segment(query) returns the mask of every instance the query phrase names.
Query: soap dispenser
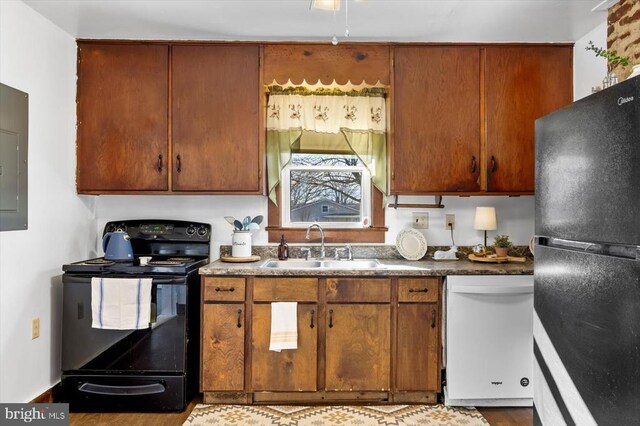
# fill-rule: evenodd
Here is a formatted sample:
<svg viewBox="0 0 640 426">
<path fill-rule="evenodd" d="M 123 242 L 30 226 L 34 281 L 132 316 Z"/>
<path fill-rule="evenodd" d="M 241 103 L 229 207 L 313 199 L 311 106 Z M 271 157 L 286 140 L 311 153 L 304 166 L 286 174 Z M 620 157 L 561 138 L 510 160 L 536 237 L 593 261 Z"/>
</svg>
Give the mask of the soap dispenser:
<svg viewBox="0 0 640 426">
<path fill-rule="evenodd" d="M 285 239 L 284 234 L 282 234 L 280 243 L 278 247 L 278 259 L 281 260 L 287 260 L 289 256 L 288 248 L 288 244 L 287 244 Z"/>
</svg>

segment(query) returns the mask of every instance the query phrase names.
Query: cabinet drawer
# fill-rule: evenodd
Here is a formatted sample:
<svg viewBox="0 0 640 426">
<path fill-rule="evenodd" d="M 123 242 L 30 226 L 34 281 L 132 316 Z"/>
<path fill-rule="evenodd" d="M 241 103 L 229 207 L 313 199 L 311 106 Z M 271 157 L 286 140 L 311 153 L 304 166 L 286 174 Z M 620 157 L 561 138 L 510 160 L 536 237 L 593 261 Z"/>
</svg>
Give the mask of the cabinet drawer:
<svg viewBox="0 0 640 426">
<path fill-rule="evenodd" d="M 423 278 L 419 279 L 399 279 L 398 296 L 399 302 L 437 302 L 438 298 L 440 282 L 439 278 Z"/>
<path fill-rule="evenodd" d="M 212 301 L 245 301 L 245 278 L 226 278 L 206 277 L 204 280 L 204 296 L 203 298 L 205 302 Z"/>
<path fill-rule="evenodd" d="M 275 277 L 273 278 L 258 278 L 254 280 L 253 300 L 257 302 L 280 301 L 312 302 L 318 300 L 318 281 L 314 278 L 283 278 Z"/>
<path fill-rule="evenodd" d="M 329 278 L 326 282 L 326 298 L 328 302 L 390 302 L 390 279 L 363 279 L 341 278 Z"/>
</svg>

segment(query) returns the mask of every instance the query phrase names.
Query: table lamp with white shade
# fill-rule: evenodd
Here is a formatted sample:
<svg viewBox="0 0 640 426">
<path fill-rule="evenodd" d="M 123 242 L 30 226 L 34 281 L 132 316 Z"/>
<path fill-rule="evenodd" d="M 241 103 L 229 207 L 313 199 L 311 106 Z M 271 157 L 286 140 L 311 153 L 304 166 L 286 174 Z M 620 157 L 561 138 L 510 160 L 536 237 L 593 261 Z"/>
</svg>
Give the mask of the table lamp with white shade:
<svg viewBox="0 0 640 426">
<path fill-rule="evenodd" d="M 495 207 L 476 207 L 474 225 L 474 229 L 484 231 L 484 246 L 487 247 L 487 230 L 497 230 L 497 225 Z"/>
</svg>

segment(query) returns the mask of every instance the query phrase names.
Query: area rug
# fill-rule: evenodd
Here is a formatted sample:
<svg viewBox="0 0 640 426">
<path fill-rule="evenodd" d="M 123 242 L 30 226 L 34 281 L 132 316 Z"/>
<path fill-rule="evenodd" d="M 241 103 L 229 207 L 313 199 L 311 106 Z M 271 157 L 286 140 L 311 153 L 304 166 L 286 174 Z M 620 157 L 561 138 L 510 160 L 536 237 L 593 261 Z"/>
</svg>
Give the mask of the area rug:
<svg viewBox="0 0 640 426">
<path fill-rule="evenodd" d="M 404 426 L 455 425 L 472 426 L 489 424 L 477 410 L 471 409 L 448 407 L 441 405 L 400 405 L 356 406 L 267 406 L 219 405 L 197 404 L 183 426 L 211 425 L 222 426 L 236 426 L 240 425 L 257 426 L 365 426 L 373 425 L 380 426 Z"/>
</svg>

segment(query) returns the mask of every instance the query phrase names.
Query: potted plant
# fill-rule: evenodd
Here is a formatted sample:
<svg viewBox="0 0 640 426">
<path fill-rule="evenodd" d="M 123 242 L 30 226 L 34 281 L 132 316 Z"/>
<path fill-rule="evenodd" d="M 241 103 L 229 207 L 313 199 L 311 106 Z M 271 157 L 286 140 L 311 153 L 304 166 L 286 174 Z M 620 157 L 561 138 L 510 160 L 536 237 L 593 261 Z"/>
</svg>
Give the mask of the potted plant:
<svg viewBox="0 0 640 426">
<path fill-rule="evenodd" d="M 507 257 L 509 248 L 512 247 L 512 243 L 509 241 L 509 237 L 506 235 L 497 235 L 494 240 L 494 248 L 498 257 Z"/>
<path fill-rule="evenodd" d="M 617 76 L 613 73 L 613 69 L 619 66 L 623 68 L 632 65 L 629 57 L 620 55 L 616 52 L 612 50 L 608 50 L 595 46 L 594 42 L 589 40 L 589 44 L 585 48 L 585 50 L 594 52 L 597 57 L 604 57 L 607 61 L 607 71 L 608 73 L 603 82 L 604 88 L 617 83 Z M 629 78 L 640 74 L 640 64 L 633 66 L 632 72 Z"/>
</svg>

